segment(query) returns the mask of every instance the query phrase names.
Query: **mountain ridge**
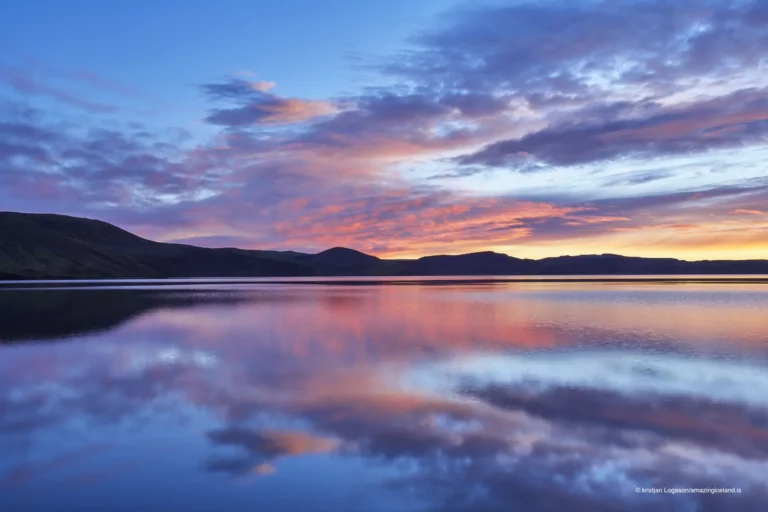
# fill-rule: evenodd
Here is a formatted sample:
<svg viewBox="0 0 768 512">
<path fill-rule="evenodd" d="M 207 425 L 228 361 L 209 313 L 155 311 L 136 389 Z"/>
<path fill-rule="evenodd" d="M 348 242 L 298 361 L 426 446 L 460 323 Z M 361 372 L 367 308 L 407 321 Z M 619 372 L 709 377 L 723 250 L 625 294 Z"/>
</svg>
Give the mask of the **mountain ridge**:
<svg viewBox="0 0 768 512">
<path fill-rule="evenodd" d="M 0 279 L 66 279 L 228 277 L 373 276 L 506 275 L 572 275 L 727 274 L 768 274 L 768 260 L 713 260 L 689 261 L 672 258 L 640 258 L 613 254 L 573 255 L 537 259 L 523 259 L 497 252 L 485 251 L 455 255 L 432 255 L 414 259 L 384 259 L 345 247 L 334 247 L 314 254 L 291 251 L 253 250 L 233 248 L 206 248 L 176 243 L 165 243 L 148 240 L 104 221 L 56 214 L 0 212 Z"/>
</svg>

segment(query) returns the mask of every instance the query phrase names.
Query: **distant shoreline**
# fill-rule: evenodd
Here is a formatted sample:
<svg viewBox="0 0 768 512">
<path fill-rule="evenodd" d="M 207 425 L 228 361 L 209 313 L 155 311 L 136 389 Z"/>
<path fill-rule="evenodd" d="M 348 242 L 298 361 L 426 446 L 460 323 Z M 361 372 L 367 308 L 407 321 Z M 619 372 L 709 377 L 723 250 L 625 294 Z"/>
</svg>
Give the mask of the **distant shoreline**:
<svg viewBox="0 0 768 512">
<path fill-rule="evenodd" d="M 666 276 L 727 276 L 742 279 L 746 276 L 768 276 L 768 260 L 718 260 L 688 261 L 671 258 L 645 258 L 608 254 L 598 254 L 532 259 L 526 259 L 489 251 L 455 255 L 436 255 L 413 259 L 382 259 L 350 248 L 334 247 L 315 254 L 288 251 L 248 250 L 232 248 L 217 249 L 150 241 L 103 221 L 51 214 L 33 214 L 0 212 L 0 281 L 40 281 L 126 279 L 228 279 L 235 278 L 260 280 L 303 279 L 310 283 L 342 277 L 375 284 L 384 278 L 390 282 L 417 279 L 459 277 L 476 280 L 551 281 L 559 277 L 571 281 L 598 281 L 625 276 L 652 281 Z"/>
<path fill-rule="evenodd" d="M 392 286 L 423 285 L 434 286 L 459 284 L 464 285 L 522 283 L 654 283 L 667 284 L 671 283 L 702 284 L 768 284 L 768 275 L 659 275 L 655 276 L 639 275 L 601 276 L 530 276 L 490 276 L 486 277 L 468 276 L 390 276 L 375 278 L 363 276 L 320 277 L 315 279 L 303 277 L 291 278 L 222 278 L 126 279 L 29 280 L 0 280 L 0 290 L 43 289 L 100 288 L 140 288 L 144 286 L 159 287 L 167 286 L 238 285 L 258 284 L 265 285 L 363 286 Z"/>
</svg>

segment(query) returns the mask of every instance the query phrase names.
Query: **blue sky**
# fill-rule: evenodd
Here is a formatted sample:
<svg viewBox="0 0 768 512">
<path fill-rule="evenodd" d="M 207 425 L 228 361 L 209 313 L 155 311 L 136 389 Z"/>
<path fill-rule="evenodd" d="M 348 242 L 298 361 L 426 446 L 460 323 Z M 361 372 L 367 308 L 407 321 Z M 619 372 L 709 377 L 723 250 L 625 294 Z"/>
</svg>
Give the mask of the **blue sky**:
<svg viewBox="0 0 768 512">
<path fill-rule="evenodd" d="M 658 0 L 498 1 L 479 4 L 430 1 L 141 2 L 43 1 L 8 3 L 0 7 L 0 120 L 6 142 L 0 149 L 0 209 L 42 211 L 101 218 L 151 238 L 214 245 L 315 250 L 344 244 L 382 255 L 414 256 L 488 249 L 535 257 L 581 252 L 608 252 L 693 259 L 765 257 L 768 232 L 766 177 L 768 6 L 757 0 L 713 0 L 668 3 Z"/>
<path fill-rule="evenodd" d="M 324 98 L 359 88 L 354 80 L 365 72 L 355 67 L 355 57 L 387 55 L 399 49 L 403 41 L 451 3 L 432 0 L 415 2 L 404 0 L 353 2 L 346 0 L 229 1 L 217 2 L 196 0 L 155 2 L 148 0 L 110 2 L 74 0 L 69 2 L 49 1 L 17 2 L 3 7 L 2 38 L 10 56 L 29 57 L 59 68 L 87 70 L 134 87 L 151 97 L 185 108 L 201 103 L 196 87 L 199 83 L 217 79 L 236 71 L 252 71 L 265 79 L 279 80 L 282 93 L 312 98 Z"/>
</svg>

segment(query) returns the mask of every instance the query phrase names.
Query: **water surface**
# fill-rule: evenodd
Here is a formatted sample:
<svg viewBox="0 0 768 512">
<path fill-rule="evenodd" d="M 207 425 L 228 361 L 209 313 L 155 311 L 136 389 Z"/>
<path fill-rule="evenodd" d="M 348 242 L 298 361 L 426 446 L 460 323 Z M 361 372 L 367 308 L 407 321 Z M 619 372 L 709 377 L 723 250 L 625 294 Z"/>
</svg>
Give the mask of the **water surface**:
<svg viewBox="0 0 768 512">
<path fill-rule="evenodd" d="M 3 284 L 0 298 L 0 511 L 60 511 L 452 511 L 766 510 L 768 473 L 768 283 L 747 277 L 718 281 L 692 276 L 680 281 L 561 281 L 437 280 L 284 282 L 210 281 Z M 737 489 L 742 492 L 669 494 L 648 489 Z"/>
</svg>

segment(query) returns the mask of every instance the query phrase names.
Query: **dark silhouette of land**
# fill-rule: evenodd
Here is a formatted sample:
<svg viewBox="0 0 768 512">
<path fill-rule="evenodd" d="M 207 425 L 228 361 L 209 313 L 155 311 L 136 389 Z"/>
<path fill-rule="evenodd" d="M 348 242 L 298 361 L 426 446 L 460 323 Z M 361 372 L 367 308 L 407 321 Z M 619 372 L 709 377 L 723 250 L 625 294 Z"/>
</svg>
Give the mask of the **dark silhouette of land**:
<svg viewBox="0 0 768 512">
<path fill-rule="evenodd" d="M 768 260 L 704 261 L 689 261 L 667 258 L 638 258 L 610 254 L 554 257 L 537 260 L 517 258 L 494 252 L 482 252 L 452 256 L 446 255 L 429 256 L 413 260 L 385 260 L 352 249 L 337 247 L 315 254 L 286 251 L 247 250 L 232 248 L 211 249 L 180 244 L 153 242 L 102 221 L 60 215 L 0 212 L 0 280 L 63 279 L 253 277 L 348 276 L 452 276 L 619 275 L 768 274 Z"/>
<path fill-rule="evenodd" d="M 231 292 L 209 291 L 203 293 L 186 290 L 170 290 L 158 289 L 148 290 L 121 288 L 117 289 L 94 289 L 84 293 L 80 290 L 58 289 L 28 290 L 23 293 L 0 289 L 0 310 L 3 315 L 0 324 L 0 343 L 8 342 L 53 340 L 111 330 L 132 319 L 158 309 L 180 309 L 209 304 L 229 305 L 256 301 L 260 298 Z"/>
</svg>

